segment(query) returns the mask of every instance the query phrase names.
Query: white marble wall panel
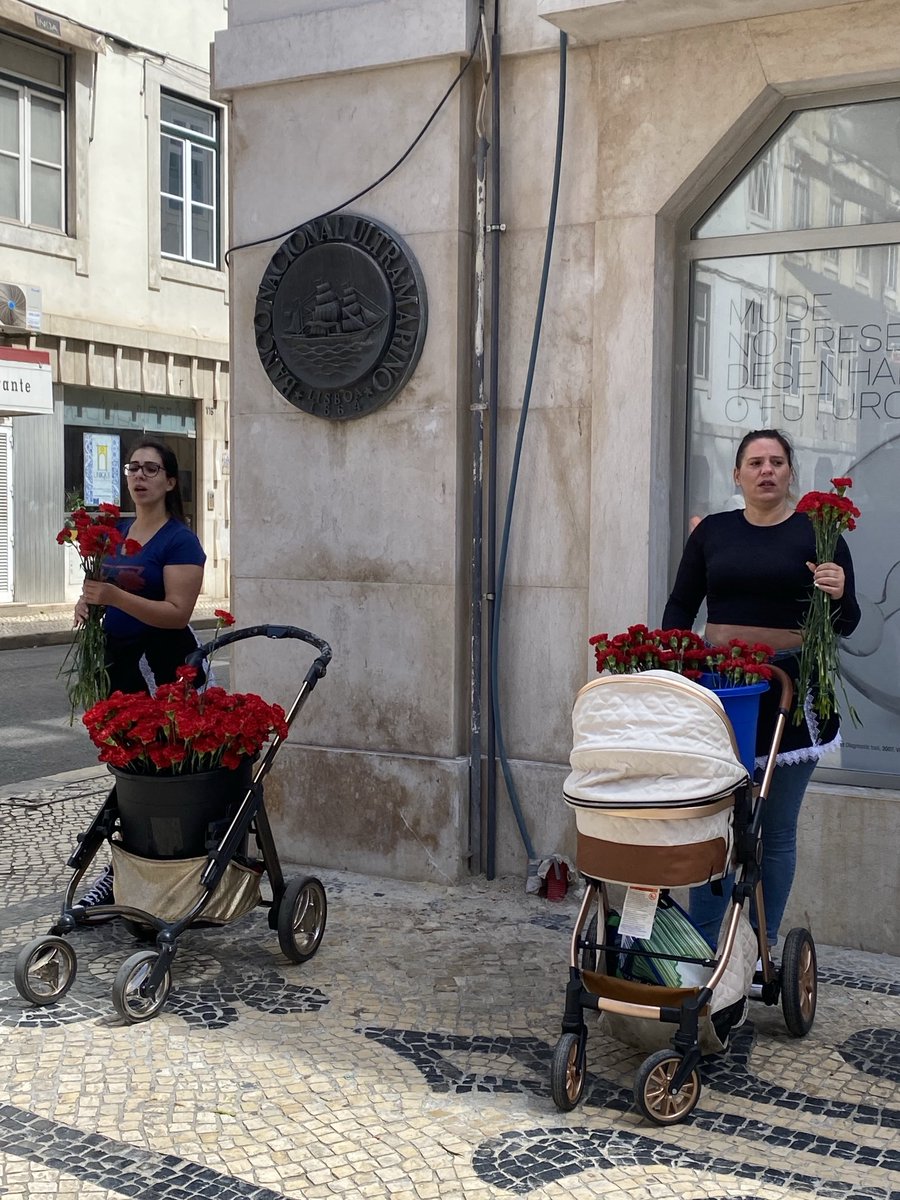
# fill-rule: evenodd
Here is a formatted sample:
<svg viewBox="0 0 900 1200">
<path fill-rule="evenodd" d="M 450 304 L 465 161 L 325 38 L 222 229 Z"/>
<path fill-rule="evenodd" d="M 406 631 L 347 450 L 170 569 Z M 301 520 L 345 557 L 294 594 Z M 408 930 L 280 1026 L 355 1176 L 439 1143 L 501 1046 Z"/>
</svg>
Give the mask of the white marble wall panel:
<svg viewBox="0 0 900 1200">
<path fill-rule="evenodd" d="M 654 329 L 655 221 L 638 218 L 597 223 L 597 305 L 594 343 L 596 388 L 592 430 L 590 614 L 593 631 L 616 632 L 648 617 L 648 551 L 650 531 L 649 499 L 653 467 L 652 452 Z M 667 403 L 669 398 L 660 396 L 658 403 Z"/>
<path fill-rule="evenodd" d="M 595 303 L 595 231 L 593 222 L 580 225 L 561 225 L 556 229 L 534 384 L 530 404 L 533 408 L 562 407 L 590 409 L 592 403 Z M 501 408 L 521 409 L 530 355 L 545 243 L 546 215 L 544 228 L 521 230 L 516 226 L 502 237 L 501 253 L 503 297 L 500 326 Z"/>
<path fill-rule="evenodd" d="M 289 575 L 278 578 L 244 578 L 240 558 L 236 553 L 231 607 L 239 625 L 288 624 L 303 627 L 330 642 L 335 660 L 304 711 L 299 740 L 317 745 L 448 758 L 462 753 L 459 714 L 462 683 L 457 649 L 458 599 L 454 582 L 444 585 L 299 581 Z M 265 699 L 284 704 L 292 699 L 314 654 L 304 655 L 302 644 L 253 640 L 234 647 L 233 688 L 261 694 Z M 283 522 L 281 537 L 290 537 L 290 522 Z"/>
<path fill-rule="evenodd" d="M 900 828 L 900 794 L 888 790 L 817 785 L 814 781 L 807 793 L 799 819 L 797 873 L 782 927 L 782 935 L 795 926 L 809 927 L 816 939 L 824 943 L 900 955 L 900 926 L 895 918 L 900 875 L 896 850 Z"/>
<path fill-rule="evenodd" d="M 600 45 L 597 49 L 599 162 L 598 210 L 600 217 L 657 214 L 663 210 L 672 195 L 703 161 L 714 147 L 766 87 L 766 79 L 755 52 L 752 37 L 745 23 L 710 27 L 676 34 Z"/>
<path fill-rule="evenodd" d="M 751 25 L 754 50 L 768 79 L 789 94 L 821 86 L 829 88 L 882 81 L 895 81 L 900 70 L 900 48 L 896 39 L 897 8 L 893 0 L 869 0 L 861 3 L 836 9 L 827 8 L 755 22 Z"/>
<path fill-rule="evenodd" d="M 558 587 L 505 588 L 501 626 L 500 686 L 505 744 L 508 756 L 547 763 L 564 763 L 571 749 L 571 710 L 576 692 L 586 681 L 587 646 L 585 642 L 587 598 L 586 589 Z"/>
<path fill-rule="evenodd" d="M 538 0 L 537 7 L 541 16 L 568 31 L 589 41 L 638 37 L 716 23 L 746 21 L 775 14 L 819 7 L 824 4 L 842 4 L 845 0 L 678 0 L 677 4 L 669 0 Z"/>
<path fill-rule="evenodd" d="M 235 89 L 269 85 L 274 81 L 296 81 L 326 73 L 347 73 L 386 64 L 456 55 L 464 57 L 473 44 L 477 25 L 477 10 L 472 0 L 367 0 L 366 4 L 352 0 L 344 5 L 293 6 L 293 11 L 266 19 L 264 7 L 259 19 L 222 33 L 216 39 L 216 85 L 221 88 Z"/>
<path fill-rule="evenodd" d="M 575 823 L 572 811 L 563 803 L 562 787 L 569 770 L 568 761 L 563 765 L 540 763 L 516 759 L 509 764 L 528 834 L 537 858 L 543 858 L 558 854 L 575 862 Z M 525 845 L 503 780 L 498 769 L 496 817 L 497 821 L 496 871 L 499 876 L 519 876 L 525 882 L 527 863 Z"/>
<path fill-rule="evenodd" d="M 267 805 L 280 854 L 285 862 L 431 882 L 456 883 L 466 877 L 466 779 L 468 764 L 465 759 L 440 759 L 316 749 L 287 742 L 265 784 Z"/>
<path fill-rule="evenodd" d="M 235 96 L 230 129 L 233 159 L 240 164 L 233 183 L 233 242 L 241 243 L 290 229 L 341 203 L 373 183 L 393 166 L 416 137 L 460 68 L 458 60 L 445 60 L 308 80 L 301 85 L 274 85 Z M 469 113 L 471 80 L 453 93 L 409 159 L 388 179 L 350 207 L 372 215 L 405 235 L 458 228 L 469 197 L 461 195 L 464 176 L 461 170 L 460 126 Z"/>
<path fill-rule="evenodd" d="M 504 59 L 502 66 L 501 155 L 502 217 L 511 229 L 544 229 L 547 225 L 557 136 L 559 55 L 550 53 Z M 594 220 L 596 211 L 598 121 L 595 103 L 596 49 L 569 48 L 567 63 L 566 116 L 561 183 L 557 221 L 562 226 Z"/>
<path fill-rule="evenodd" d="M 232 486 L 232 506 L 237 525 L 233 541 L 236 569 L 242 577 L 281 578 L 323 582 L 336 579 L 357 583 L 422 583 L 437 587 L 453 578 L 456 566 L 457 489 L 455 457 L 446 453 L 458 435 L 456 414 L 447 408 L 412 412 L 390 406 L 372 418 L 343 422 L 291 421 L 286 413 L 248 417 L 236 425 L 231 451 L 235 469 Z"/>
<path fill-rule="evenodd" d="M 525 590 L 523 603 L 527 603 L 528 589 L 588 587 L 588 548 L 590 540 L 590 413 L 584 409 L 539 409 L 529 410 L 519 469 L 506 572 L 506 583 Z M 497 525 L 502 528 L 519 417 L 517 411 L 503 411 L 498 422 L 498 494 L 501 504 Z"/>
</svg>

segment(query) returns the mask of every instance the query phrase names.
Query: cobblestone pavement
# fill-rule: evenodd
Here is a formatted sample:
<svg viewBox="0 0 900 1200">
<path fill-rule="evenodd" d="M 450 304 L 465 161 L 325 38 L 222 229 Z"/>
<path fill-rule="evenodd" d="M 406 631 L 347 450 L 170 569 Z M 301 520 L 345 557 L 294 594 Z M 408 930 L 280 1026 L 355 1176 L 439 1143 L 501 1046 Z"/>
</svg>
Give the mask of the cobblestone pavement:
<svg viewBox="0 0 900 1200">
<path fill-rule="evenodd" d="M 0 793 L 0 856 L 6 881 L 0 925 L 0 1192 L 3 1197 L 138 1197 L 153 1200 L 391 1197 L 395 1200 L 606 1197 L 633 1200 L 783 1200 L 813 1196 L 849 1200 L 900 1200 L 900 960 L 820 946 L 820 1004 L 814 1031 L 803 1041 L 788 1036 L 779 1011 L 755 1004 L 729 1055 L 704 1061 L 704 1090 L 690 1123 L 667 1129 L 649 1126 L 633 1108 L 630 1086 L 643 1056 L 591 1027 L 586 1098 L 570 1115 L 556 1112 L 549 1095 L 548 1066 L 563 1010 L 567 947 L 577 899 L 571 892 L 560 904 L 525 895 L 520 881 L 447 887 L 418 885 L 321 871 L 329 899 L 328 925 L 318 955 L 300 967 L 283 959 L 261 909 L 226 929 L 188 932 L 173 965 L 174 988 L 162 1013 L 146 1024 L 124 1025 L 115 1015 L 109 994 L 114 971 L 139 946 L 119 921 L 74 934 L 79 970 L 71 991 L 54 1007 L 32 1008 L 20 998 L 12 982 L 15 952 L 32 937 L 47 932 L 67 874 L 65 859 L 105 793 L 106 779 L 95 774 Z"/>
</svg>

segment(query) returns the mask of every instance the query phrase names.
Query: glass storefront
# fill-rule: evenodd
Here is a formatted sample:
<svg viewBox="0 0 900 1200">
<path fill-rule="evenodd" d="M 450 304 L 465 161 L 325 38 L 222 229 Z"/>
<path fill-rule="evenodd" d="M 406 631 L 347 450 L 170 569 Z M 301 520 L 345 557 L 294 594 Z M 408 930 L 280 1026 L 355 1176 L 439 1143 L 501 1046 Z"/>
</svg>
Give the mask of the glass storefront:
<svg viewBox="0 0 900 1200">
<path fill-rule="evenodd" d="M 789 435 L 797 451 L 797 496 L 809 490 L 829 490 L 832 476 L 851 475 L 852 497 L 864 514 L 848 540 L 854 560 L 863 621 L 842 648 L 842 667 L 850 701 L 861 716 L 861 727 L 844 720 L 843 747 L 822 765 L 852 772 L 861 783 L 900 775 L 900 523 L 897 519 L 900 454 L 900 286 L 898 271 L 900 199 L 900 100 L 810 110 L 793 115 L 693 230 L 688 413 L 688 519 L 742 503 L 731 479 L 737 445 L 748 429 L 779 428 Z M 796 239 L 785 249 L 784 231 L 796 231 Z"/>
<path fill-rule="evenodd" d="M 67 386 L 64 391 L 64 472 L 67 509 L 75 497 L 94 503 L 102 501 L 118 504 L 126 516 L 132 512 L 123 469 L 130 448 L 144 436 L 161 441 L 171 447 L 178 460 L 181 492 L 188 524 L 195 525 L 197 479 L 196 424 L 194 401 Z"/>
</svg>

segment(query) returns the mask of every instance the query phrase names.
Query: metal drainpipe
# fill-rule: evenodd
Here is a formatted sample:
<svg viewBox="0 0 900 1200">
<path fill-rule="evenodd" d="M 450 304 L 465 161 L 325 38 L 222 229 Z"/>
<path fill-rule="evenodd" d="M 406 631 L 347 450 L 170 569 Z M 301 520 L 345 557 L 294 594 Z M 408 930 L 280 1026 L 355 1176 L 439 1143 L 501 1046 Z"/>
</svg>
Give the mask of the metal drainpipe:
<svg viewBox="0 0 900 1200">
<path fill-rule="evenodd" d="M 482 871 L 483 838 L 482 769 L 483 548 L 485 372 L 484 349 L 486 187 L 486 166 L 488 145 L 483 122 L 487 85 L 485 81 L 479 101 L 476 119 L 476 178 L 474 263 L 475 285 L 473 395 L 470 410 L 472 486 L 470 677 L 469 814 L 469 845 L 470 869 L 474 874 Z"/>
<path fill-rule="evenodd" d="M 501 224 L 500 167 L 500 77 L 501 55 L 499 27 L 499 0 L 495 0 L 494 28 L 491 40 L 492 87 L 491 138 L 491 210 L 489 230 L 492 235 L 489 296 L 490 314 L 489 370 L 488 377 L 489 416 L 488 429 L 486 593 L 489 605 L 488 630 L 488 661 L 493 662 L 493 608 L 496 580 L 497 540 L 497 436 L 499 381 L 500 257 L 500 235 L 505 227 Z M 496 876 L 496 745 L 493 711 L 492 676 L 489 671 L 485 754 L 486 762 L 486 876 L 489 881 Z"/>
</svg>

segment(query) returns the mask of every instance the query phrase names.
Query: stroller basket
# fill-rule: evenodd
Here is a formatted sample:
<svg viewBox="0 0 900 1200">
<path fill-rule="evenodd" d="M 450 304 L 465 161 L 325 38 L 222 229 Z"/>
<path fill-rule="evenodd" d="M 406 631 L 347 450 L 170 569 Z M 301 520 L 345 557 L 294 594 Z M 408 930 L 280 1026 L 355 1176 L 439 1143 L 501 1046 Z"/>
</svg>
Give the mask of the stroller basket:
<svg viewBox="0 0 900 1200">
<path fill-rule="evenodd" d="M 576 863 L 583 874 L 612 883 L 666 887 L 689 886 L 721 878 L 729 872 L 733 850 L 733 815 L 735 791 L 750 780 L 739 759 L 733 732 L 720 701 L 708 689 L 667 671 L 650 671 L 634 675 L 603 677 L 582 688 L 574 703 L 572 769 L 563 787 L 564 800 L 575 812 L 577 835 Z"/>
</svg>

